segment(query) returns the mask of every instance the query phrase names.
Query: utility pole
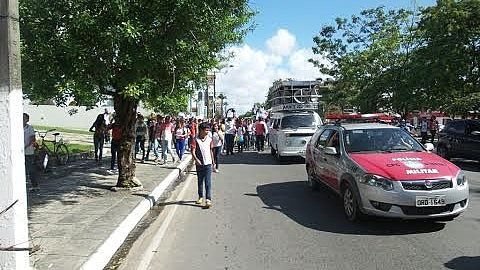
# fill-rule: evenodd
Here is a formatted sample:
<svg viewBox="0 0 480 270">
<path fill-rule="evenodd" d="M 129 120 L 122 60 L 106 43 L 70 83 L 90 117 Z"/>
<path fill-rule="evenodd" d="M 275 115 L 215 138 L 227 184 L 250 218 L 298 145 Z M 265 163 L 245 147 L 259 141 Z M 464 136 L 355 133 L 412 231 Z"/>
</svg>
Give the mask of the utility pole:
<svg viewBox="0 0 480 270">
<path fill-rule="evenodd" d="M 0 178 L 0 269 L 29 269 L 29 253 L 26 186 L 25 181 L 25 170 L 23 132 L 23 104 L 23 98 L 21 80 L 20 38 L 18 4 L 17 0 L 0 0 L 0 127 Z"/>
</svg>

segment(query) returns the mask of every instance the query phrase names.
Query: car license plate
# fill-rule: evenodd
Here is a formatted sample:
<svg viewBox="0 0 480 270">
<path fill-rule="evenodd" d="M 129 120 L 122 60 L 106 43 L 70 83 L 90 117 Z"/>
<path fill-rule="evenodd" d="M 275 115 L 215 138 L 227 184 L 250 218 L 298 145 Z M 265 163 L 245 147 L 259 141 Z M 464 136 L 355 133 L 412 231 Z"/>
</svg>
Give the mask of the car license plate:
<svg viewBox="0 0 480 270">
<path fill-rule="evenodd" d="M 436 196 L 416 196 L 416 207 L 420 207 L 437 206 L 446 206 L 445 195 L 438 195 Z"/>
</svg>

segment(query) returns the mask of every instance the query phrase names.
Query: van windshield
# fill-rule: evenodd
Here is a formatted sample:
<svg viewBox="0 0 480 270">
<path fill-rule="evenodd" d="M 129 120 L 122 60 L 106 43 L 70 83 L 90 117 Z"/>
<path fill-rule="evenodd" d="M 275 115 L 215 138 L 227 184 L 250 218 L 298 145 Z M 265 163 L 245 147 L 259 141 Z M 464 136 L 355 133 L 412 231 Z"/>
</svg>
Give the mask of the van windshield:
<svg viewBox="0 0 480 270">
<path fill-rule="evenodd" d="M 315 127 L 316 125 L 315 117 L 311 114 L 306 114 L 304 115 L 289 115 L 282 118 L 281 123 L 281 129 L 285 129 L 289 128 L 296 129 L 302 127 Z"/>
</svg>

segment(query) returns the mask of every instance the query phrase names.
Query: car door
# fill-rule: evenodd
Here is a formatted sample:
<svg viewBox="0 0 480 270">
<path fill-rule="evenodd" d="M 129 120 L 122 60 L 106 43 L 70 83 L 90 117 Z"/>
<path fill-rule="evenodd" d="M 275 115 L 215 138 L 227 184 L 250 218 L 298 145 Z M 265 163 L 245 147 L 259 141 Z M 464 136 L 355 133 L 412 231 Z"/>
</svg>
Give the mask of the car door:
<svg viewBox="0 0 480 270">
<path fill-rule="evenodd" d="M 465 136 L 465 121 L 461 120 L 454 120 L 449 122 L 445 128 L 444 132 L 440 133 L 439 140 L 446 144 L 448 147 L 449 157 L 455 157 L 461 156 L 464 149 L 463 141 Z"/>
<path fill-rule="evenodd" d="M 330 136 L 327 143 L 325 147 L 333 147 L 337 150 L 337 155 L 331 155 L 323 153 L 324 169 L 324 178 L 328 185 L 334 189 L 339 191 L 339 181 L 338 181 L 340 174 L 341 169 L 340 166 L 340 157 L 341 153 L 340 144 L 340 131 L 334 130 Z"/>
<path fill-rule="evenodd" d="M 467 149 L 465 144 L 466 126 L 466 122 L 463 120 L 459 120 L 452 122 L 449 130 L 451 149 L 452 157 L 461 157 L 459 158 L 465 157 L 465 153 Z"/>
<path fill-rule="evenodd" d="M 465 153 L 465 157 L 472 159 L 480 160 L 480 122 L 472 121 L 468 121 L 467 124 L 466 132 L 464 142 Z"/>
<path fill-rule="evenodd" d="M 313 152 L 314 168 L 314 172 L 315 176 L 319 178 L 322 181 L 328 184 L 326 180 L 325 162 L 324 155 L 324 149 L 326 144 L 330 138 L 331 134 L 335 131 L 332 129 L 325 129 L 320 135 L 314 146 Z"/>
</svg>

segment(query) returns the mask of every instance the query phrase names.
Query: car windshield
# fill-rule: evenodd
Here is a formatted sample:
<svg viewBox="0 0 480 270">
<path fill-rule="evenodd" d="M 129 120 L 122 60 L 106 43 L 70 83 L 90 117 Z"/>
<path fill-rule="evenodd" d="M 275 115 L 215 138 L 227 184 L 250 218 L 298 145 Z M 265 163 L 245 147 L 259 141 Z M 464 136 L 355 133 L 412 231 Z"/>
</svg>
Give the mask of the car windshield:
<svg viewBox="0 0 480 270">
<path fill-rule="evenodd" d="M 282 118 L 281 123 L 281 128 L 283 129 L 290 128 L 295 129 L 301 127 L 314 127 L 316 124 L 314 116 L 310 114 L 305 114 L 303 115 L 289 115 Z"/>
<path fill-rule="evenodd" d="M 392 128 L 382 128 L 378 129 L 365 129 L 349 130 L 345 131 L 344 136 L 345 148 L 348 153 L 356 152 L 387 152 L 418 151 L 422 151 L 424 150 L 421 144 L 417 142 L 414 138 L 402 129 Z"/>
</svg>

